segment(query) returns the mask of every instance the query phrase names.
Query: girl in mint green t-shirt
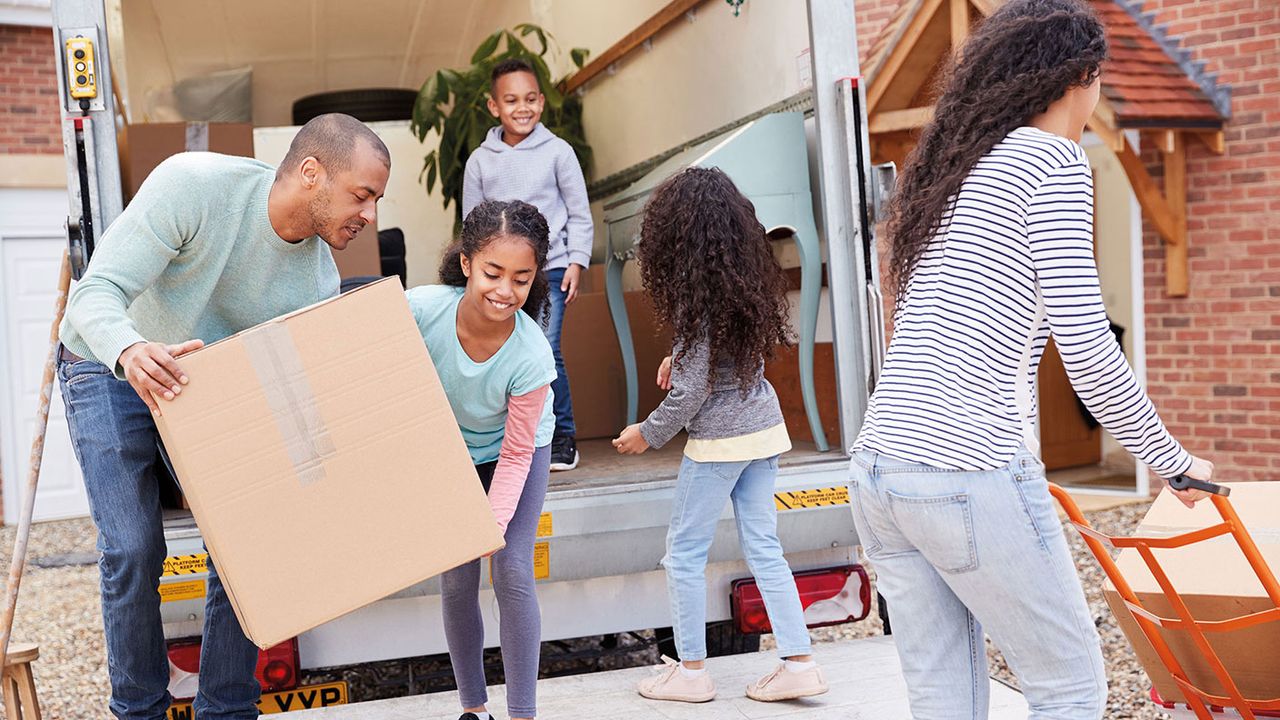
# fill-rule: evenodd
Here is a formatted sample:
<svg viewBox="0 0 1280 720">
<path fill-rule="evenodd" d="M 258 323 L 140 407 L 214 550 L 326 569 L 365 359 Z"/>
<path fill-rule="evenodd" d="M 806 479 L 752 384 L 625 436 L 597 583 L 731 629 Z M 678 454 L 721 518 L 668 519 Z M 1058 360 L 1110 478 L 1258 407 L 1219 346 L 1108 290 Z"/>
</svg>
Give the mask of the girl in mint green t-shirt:
<svg viewBox="0 0 1280 720">
<path fill-rule="evenodd" d="M 533 573 L 533 545 L 547 487 L 554 418 L 550 383 L 557 376 L 552 351 L 536 319 L 545 310 L 548 288 L 543 266 L 548 249 L 548 224 L 536 208 L 521 201 L 481 203 L 466 216 L 459 240 L 446 251 L 440 270 L 441 285 L 416 287 L 407 292 L 408 300 L 507 544 L 493 555 L 492 576 L 502 620 L 501 645 L 507 688 L 508 710 L 512 719 L 535 717 L 540 643 L 540 618 Z M 443 617 L 447 642 L 465 719 L 470 715 L 486 720 L 487 697 L 482 655 L 484 632 L 479 600 L 480 560 L 475 560 L 442 575 Z"/>
</svg>

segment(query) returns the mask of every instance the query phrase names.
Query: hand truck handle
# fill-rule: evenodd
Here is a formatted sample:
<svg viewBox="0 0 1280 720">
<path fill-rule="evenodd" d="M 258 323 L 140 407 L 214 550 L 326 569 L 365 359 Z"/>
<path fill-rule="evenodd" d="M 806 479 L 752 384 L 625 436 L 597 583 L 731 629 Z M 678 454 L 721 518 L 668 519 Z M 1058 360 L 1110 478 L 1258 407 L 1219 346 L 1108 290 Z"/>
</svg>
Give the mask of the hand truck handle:
<svg viewBox="0 0 1280 720">
<path fill-rule="evenodd" d="M 1222 485 L 1216 483 L 1194 479 L 1184 474 L 1181 474 L 1169 480 L 1168 483 L 1171 487 L 1177 490 L 1196 489 L 1225 497 L 1230 496 L 1230 489 Z"/>
</svg>

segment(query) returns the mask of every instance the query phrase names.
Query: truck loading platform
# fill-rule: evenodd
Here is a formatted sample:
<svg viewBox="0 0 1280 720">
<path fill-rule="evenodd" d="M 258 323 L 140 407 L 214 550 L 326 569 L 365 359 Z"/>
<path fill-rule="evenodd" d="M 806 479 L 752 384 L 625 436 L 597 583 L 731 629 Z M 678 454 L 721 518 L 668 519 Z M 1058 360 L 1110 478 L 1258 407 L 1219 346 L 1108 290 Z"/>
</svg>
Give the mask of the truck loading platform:
<svg viewBox="0 0 1280 720">
<path fill-rule="evenodd" d="M 901 676 L 897 654 L 890 636 L 815 645 L 815 659 L 821 663 L 831 692 L 814 698 L 764 704 L 745 698 L 745 686 L 773 668 L 776 659 L 772 651 L 714 658 L 707 662 L 720 693 L 713 702 L 698 704 L 651 701 L 637 695 L 636 682 L 652 673 L 652 668 L 636 668 L 548 679 L 539 682 L 539 719 L 562 720 L 598 717 L 616 720 L 716 720 L 782 718 L 796 720 L 841 718 L 845 720 L 910 720 L 906 688 Z M 297 720 L 456 720 L 460 714 L 456 692 L 445 692 L 288 713 L 277 716 Z M 1025 719 L 1028 709 L 1020 692 L 992 679 L 990 720 Z M 489 709 L 503 720 L 507 718 L 504 687 L 491 687 Z"/>
</svg>

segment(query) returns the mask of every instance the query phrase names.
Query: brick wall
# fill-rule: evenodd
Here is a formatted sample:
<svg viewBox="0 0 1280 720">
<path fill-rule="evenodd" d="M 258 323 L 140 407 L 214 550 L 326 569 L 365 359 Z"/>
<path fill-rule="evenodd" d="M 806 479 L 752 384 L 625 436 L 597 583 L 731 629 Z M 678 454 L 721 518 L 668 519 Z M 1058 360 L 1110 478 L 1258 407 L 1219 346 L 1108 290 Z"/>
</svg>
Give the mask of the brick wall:
<svg viewBox="0 0 1280 720">
<path fill-rule="evenodd" d="M 858 47 L 861 61 L 865 63 L 867 59 L 867 54 L 895 9 L 900 4 L 901 0 L 854 0 L 857 27 Z"/>
<path fill-rule="evenodd" d="M 1232 117 L 1226 129 L 1226 152 L 1219 157 L 1197 142 L 1189 145 L 1187 170 L 1190 292 L 1187 298 L 1170 298 L 1165 294 L 1163 250 L 1158 236 L 1148 230 L 1145 239 L 1145 271 L 1148 388 L 1170 428 L 1194 452 L 1215 462 L 1222 480 L 1280 479 L 1280 4 L 1274 0 L 1147 0 L 1143 10 L 1156 12 L 1155 20 L 1232 89 Z M 1148 159 L 1153 174 L 1159 176 L 1159 164 L 1152 152 Z"/>
<path fill-rule="evenodd" d="M 0 25 L 0 154 L 32 153 L 62 154 L 56 79 L 56 64 L 51 29 L 45 28 Z"/>
</svg>

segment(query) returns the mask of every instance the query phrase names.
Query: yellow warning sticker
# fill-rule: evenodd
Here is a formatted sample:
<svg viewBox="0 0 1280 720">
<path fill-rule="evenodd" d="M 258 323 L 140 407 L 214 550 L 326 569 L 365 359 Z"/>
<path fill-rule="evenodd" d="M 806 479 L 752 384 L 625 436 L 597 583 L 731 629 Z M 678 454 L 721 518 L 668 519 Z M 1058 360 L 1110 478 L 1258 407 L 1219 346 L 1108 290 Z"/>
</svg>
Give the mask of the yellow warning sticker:
<svg viewBox="0 0 1280 720">
<path fill-rule="evenodd" d="M 848 487 L 842 487 L 817 488 L 778 493 L 775 494 L 775 506 L 778 511 L 800 509 L 849 504 Z"/>
<path fill-rule="evenodd" d="M 206 584 L 204 580 L 194 580 L 164 583 L 159 586 L 159 591 L 162 603 L 189 600 L 203 599 L 206 594 Z"/>
<path fill-rule="evenodd" d="M 198 553 L 200 554 L 170 556 L 165 559 L 163 575 L 168 576 L 196 574 L 207 572 L 207 553 Z"/>
<path fill-rule="evenodd" d="M 534 576 L 535 580 L 545 579 L 549 577 L 549 542 L 539 542 L 534 545 L 533 561 L 534 569 Z M 493 556 L 488 557 L 489 566 L 490 584 L 492 584 L 493 570 Z"/>
<path fill-rule="evenodd" d="M 535 543 L 534 550 L 534 575 L 535 579 L 545 579 L 549 577 L 550 572 L 549 547 L 549 543 L 545 542 Z"/>
<path fill-rule="evenodd" d="M 537 528 L 536 537 L 549 537 L 553 535 L 553 528 L 552 513 L 546 512 L 541 514 Z"/>
</svg>

